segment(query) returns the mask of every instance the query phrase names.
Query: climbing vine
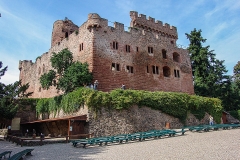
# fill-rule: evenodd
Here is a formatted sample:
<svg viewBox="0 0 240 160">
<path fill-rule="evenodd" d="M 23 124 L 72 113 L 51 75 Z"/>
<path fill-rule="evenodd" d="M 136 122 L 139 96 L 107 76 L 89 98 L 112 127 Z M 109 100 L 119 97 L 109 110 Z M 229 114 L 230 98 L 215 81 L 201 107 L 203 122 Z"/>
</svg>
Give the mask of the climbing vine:
<svg viewBox="0 0 240 160">
<path fill-rule="evenodd" d="M 85 104 L 93 111 L 96 112 L 100 111 L 102 107 L 119 110 L 126 109 L 134 105 L 138 105 L 139 107 L 146 106 L 156 110 L 160 110 L 163 112 L 178 118 L 183 122 L 186 120 L 187 115 L 188 111 L 194 114 L 198 119 L 202 119 L 206 112 L 210 114 L 214 117 L 215 121 L 220 122 L 221 114 L 223 109 L 221 105 L 221 100 L 214 98 L 210 98 L 193 95 L 189 95 L 185 93 L 166 92 L 162 92 L 158 91 L 154 92 L 138 90 L 125 90 L 117 89 L 110 92 L 106 92 L 96 91 L 89 88 L 80 88 L 70 93 L 52 98 L 46 98 L 38 100 L 37 104 L 36 109 L 39 114 L 48 113 L 54 113 L 55 116 L 61 109 L 65 113 L 72 113 L 77 111 L 81 107 Z"/>
</svg>

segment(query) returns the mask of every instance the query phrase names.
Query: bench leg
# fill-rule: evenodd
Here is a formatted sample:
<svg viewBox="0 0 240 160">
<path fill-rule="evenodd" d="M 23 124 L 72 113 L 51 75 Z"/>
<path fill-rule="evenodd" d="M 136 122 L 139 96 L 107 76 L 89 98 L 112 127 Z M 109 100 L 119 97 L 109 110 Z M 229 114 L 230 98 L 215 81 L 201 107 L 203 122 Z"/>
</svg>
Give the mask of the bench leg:
<svg viewBox="0 0 240 160">
<path fill-rule="evenodd" d="M 31 151 L 30 153 L 29 151 L 26 155 L 26 156 L 30 156 L 31 155 L 32 157 Z"/>
</svg>

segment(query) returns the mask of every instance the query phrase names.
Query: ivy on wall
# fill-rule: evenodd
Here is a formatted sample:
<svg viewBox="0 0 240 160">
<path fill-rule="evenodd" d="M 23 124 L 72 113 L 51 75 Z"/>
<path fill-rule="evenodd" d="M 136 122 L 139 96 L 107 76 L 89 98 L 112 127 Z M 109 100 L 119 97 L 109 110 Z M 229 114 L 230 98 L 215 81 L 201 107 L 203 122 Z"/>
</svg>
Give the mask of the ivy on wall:
<svg viewBox="0 0 240 160">
<path fill-rule="evenodd" d="M 106 92 L 96 91 L 89 88 L 80 88 L 70 93 L 52 98 L 47 98 L 39 99 L 37 103 L 36 110 L 38 114 L 51 113 L 55 115 L 62 109 L 64 113 L 72 113 L 76 111 L 85 104 L 92 110 L 96 112 L 100 111 L 102 107 L 119 110 L 123 109 L 127 109 L 133 105 L 138 105 L 139 107 L 146 106 L 156 110 L 160 110 L 165 113 L 173 116 L 180 119 L 183 123 L 186 120 L 188 111 L 194 114 L 199 120 L 203 118 L 206 112 L 212 115 L 217 123 L 220 123 L 223 108 L 222 108 L 220 100 L 216 98 L 212 98 L 204 97 L 193 95 L 189 95 L 185 93 L 167 92 L 162 92 L 158 91 L 154 92 L 138 90 L 125 90 L 117 89 L 110 92 Z"/>
</svg>

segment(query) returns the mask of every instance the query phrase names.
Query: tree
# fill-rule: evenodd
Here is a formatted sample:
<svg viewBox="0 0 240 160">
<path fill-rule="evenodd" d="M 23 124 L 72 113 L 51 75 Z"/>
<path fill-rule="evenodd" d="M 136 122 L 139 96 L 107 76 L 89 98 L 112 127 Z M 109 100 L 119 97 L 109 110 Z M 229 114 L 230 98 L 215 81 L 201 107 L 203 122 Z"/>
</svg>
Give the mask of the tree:
<svg viewBox="0 0 240 160">
<path fill-rule="evenodd" d="M 19 101 L 16 99 L 21 98 L 26 98 L 32 94 L 34 92 L 27 92 L 25 91 L 29 88 L 29 84 L 22 85 L 21 79 L 20 81 L 16 81 L 16 82 L 12 84 L 6 85 L 0 82 L 0 108 L 1 118 L 10 119 L 11 119 L 14 117 L 18 110 Z M 2 69 L 2 63 L 0 60 L 0 78 L 4 75 L 7 70 L 7 66 Z"/>
<path fill-rule="evenodd" d="M 1 78 L 5 73 L 6 72 L 8 67 L 7 66 L 2 69 L 1 70 L 3 63 L 2 65 L 2 61 L 0 61 L 0 70 L 1 68 L 0 73 L 0 80 Z"/>
<path fill-rule="evenodd" d="M 223 61 L 216 59 L 216 55 L 213 52 L 213 50 L 209 50 L 210 46 L 203 47 L 202 44 L 206 42 L 206 38 L 205 40 L 201 35 L 202 30 L 198 30 L 198 32 L 195 28 L 190 34 L 185 33 L 190 42 L 188 49 L 189 51 L 191 61 L 193 78 L 194 80 L 194 85 L 195 93 L 202 96 L 215 97 L 219 97 L 221 93 L 218 91 L 221 91 L 224 87 L 224 86 L 229 79 L 229 76 L 225 75 L 227 71 L 224 65 L 224 61 Z"/>
<path fill-rule="evenodd" d="M 233 70 L 234 76 L 234 81 L 240 90 L 240 61 L 238 61 L 238 62 L 234 67 L 234 72 Z"/>
<path fill-rule="evenodd" d="M 49 72 L 44 74 L 40 77 L 40 82 L 43 88 L 49 89 L 51 85 L 57 87 L 55 88 L 62 91 L 66 93 L 71 92 L 75 89 L 91 82 L 92 80 L 92 75 L 89 71 L 87 63 L 73 62 L 73 57 L 71 52 L 66 48 L 61 51 L 58 54 L 54 53 L 53 54 L 50 60 L 51 61 L 51 65 L 54 70 L 49 70 Z"/>
</svg>

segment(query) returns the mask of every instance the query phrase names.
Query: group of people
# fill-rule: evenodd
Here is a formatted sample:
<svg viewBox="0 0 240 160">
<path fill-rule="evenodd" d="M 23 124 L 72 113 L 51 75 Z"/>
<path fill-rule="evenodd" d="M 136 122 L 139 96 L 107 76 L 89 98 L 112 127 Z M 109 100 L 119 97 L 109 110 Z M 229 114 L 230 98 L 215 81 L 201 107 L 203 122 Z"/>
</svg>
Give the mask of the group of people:
<svg viewBox="0 0 240 160">
<path fill-rule="evenodd" d="M 95 80 L 93 84 L 88 84 L 90 85 L 86 86 L 92 89 L 97 90 L 98 86 L 98 80 Z"/>
<path fill-rule="evenodd" d="M 99 84 L 98 80 L 95 80 L 93 84 L 90 84 L 86 87 L 92 88 L 90 89 L 98 90 L 98 84 Z M 124 90 L 126 89 L 125 85 L 123 84 L 122 83 L 121 89 Z"/>
</svg>

